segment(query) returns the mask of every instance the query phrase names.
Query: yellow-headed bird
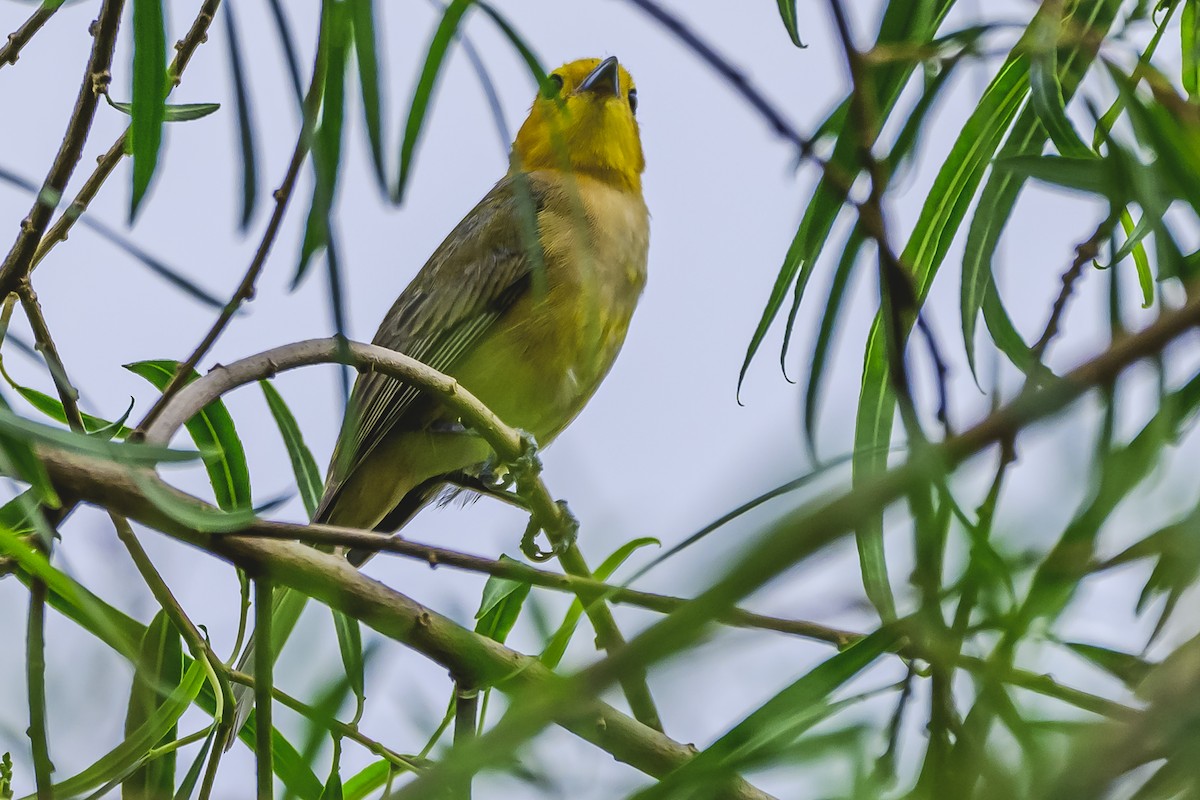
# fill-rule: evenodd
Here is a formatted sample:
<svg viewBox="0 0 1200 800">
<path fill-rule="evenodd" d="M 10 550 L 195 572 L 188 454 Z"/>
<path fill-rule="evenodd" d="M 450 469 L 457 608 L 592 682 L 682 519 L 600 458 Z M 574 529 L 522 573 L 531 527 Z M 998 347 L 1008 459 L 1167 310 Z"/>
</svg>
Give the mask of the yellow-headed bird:
<svg viewBox="0 0 1200 800">
<path fill-rule="evenodd" d="M 614 363 L 645 282 L 649 230 L 641 182 L 644 160 L 636 118 L 637 92 L 629 73 L 613 58 L 576 60 L 551 73 L 513 144 L 509 172 L 450 233 L 387 313 L 372 342 L 405 354 L 457 379 L 510 425 L 530 433 L 541 446 L 550 442 L 580 411 Z M 432 398 L 404 383 L 376 372 L 358 378 L 314 521 L 364 529 L 396 531 L 450 481 L 477 473 L 491 455 L 489 447 Z M 307 600 L 297 592 L 276 591 L 272 652 L 277 655 Z M 240 691 L 238 728 L 251 707 Z M 244 653 L 240 667 L 250 672 L 254 646 Z"/>
<path fill-rule="evenodd" d="M 389 310 L 372 342 L 410 356 L 454 377 L 509 424 L 528 432 L 544 446 L 580 412 L 610 368 L 620 348 L 646 277 L 649 220 L 640 185 L 644 161 L 635 114 L 638 94 L 627 71 L 612 58 L 575 60 L 550 74 L 547 89 L 538 95 L 514 142 L 509 172 L 447 237 Z M 395 530 L 441 489 L 448 476 L 474 469 L 489 457 L 489 448 L 430 397 L 392 378 L 370 372 L 358 379 L 348 411 L 351 415 L 335 450 L 317 521 L 358 528 Z"/>
</svg>

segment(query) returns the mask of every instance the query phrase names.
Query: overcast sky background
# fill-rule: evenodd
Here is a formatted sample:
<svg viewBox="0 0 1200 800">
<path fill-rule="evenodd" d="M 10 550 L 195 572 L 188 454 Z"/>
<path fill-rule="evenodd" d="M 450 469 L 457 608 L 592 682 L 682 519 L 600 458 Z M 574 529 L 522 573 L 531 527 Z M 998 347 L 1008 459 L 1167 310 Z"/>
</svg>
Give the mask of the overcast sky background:
<svg viewBox="0 0 1200 800">
<path fill-rule="evenodd" d="M 550 68 L 575 57 L 617 55 L 638 81 L 652 231 L 649 283 L 620 360 L 590 406 L 545 456 L 547 485 L 582 521 L 582 546 L 593 565 L 633 536 L 653 536 L 671 545 L 727 510 L 809 469 L 799 423 L 802 388 L 785 382 L 777 365 L 782 324 L 769 335 L 736 403 L 734 387 L 745 348 L 811 191 L 813 175 L 724 82 L 628 2 L 525 0 L 498 4 Z M 252 256 L 294 143 L 298 118 L 265 2 L 236 2 L 257 126 L 261 198 L 250 233 L 236 235 L 240 173 L 224 28 L 216 23 L 172 101 L 223 103 L 219 114 L 170 127 L 155 186 L 130 237 L 219 296 L 231 294 Z M 385 310 L 443 237 L 506 170 L 506 152 L 468 59 L 455 48 L 440 81 L 403 208 L 389 206 L 375 189 L 355 95 L 351 99 L 338 217 L 352 338 L 369 340 Z M 184 297 L 93 233 L 79 226 L 36 272 L 34 281 L 69 372 L 85 394 L 85 410 L 114 418 L 136 397 L 135 420 L 148 408 L 155 391 L 120 365 L 148 358 L 184 358 L 208 328 L 214 312 Z M 772 1 L 720 3 L 665 2 L 726 54 L 803 131 L 811 131 L 846 88 L 840 50 L 823 3 L 799 3 L 803 51 L 791 45 Z M 832 650 L 777 634 L 724 631 L 701 646 L 699 656 L 660 665 L 650 677 L 669 734 L 702 747 Z M 39 182 L 55 152 L 80 80 L 96 2 L 65 7 L 0 78 L 0 166 Z M 59 780 L 76 773 L 121 740 L 130 668 L 67 620 L 51 613 L 48 647 L 52 752 Z M 1084 493 L 1094 416 L 1086 403 L 1027 437 L 996 528 L 1007 553 L 1052 542 Z M 1025 192 L 1003 245 L 1000 284 L 1019 329 L 1035 339 L 1077 242 L 1089 237 L 1101 212 L 1087 203 L 1033 187 Z M 321 264 L 297 291 L 289 292 L 311 184 L 306 170 L 254 301 L 204 362 L 204 367 L 332 331 Z M 418 751 L 444 711 L 449 689 L 444 670 L 367 631 L 373 645 L 364 731 L 402 752 Z M 845 542 L 779 579 L 748 603 L 757 610 L 866 630 L 876 621 L 864 602 L 852 543 Z M 112 604 L 147 622 L 156 608 L 103 515 L 83 509 L 65 527 L 57 563 Z M 179 598 L 223 654 L 232 645 L 239 603 L 235 575 L 226 564 L 148 532 L 142 539 Z M 546 787 L 488 778 L 515 797 L 614 798 L 644 779 L 565 733 L 550 730 L 528 751 L 527 762 L 552 776 Z M 828 380 L 819 443 L 825 457 L 850 448 L 863 342 L 877 299 L 873 270 L 861 268 Z M 915 221 L 933 176 L 996 62 L 960 72 L 921 140 L 917 163 L 890 197 L 891 228 L 899 243 Z M 13 750 L 19 794 L 31 790 L 22 649 L 26 591 L 16 580 L 3 580 L 0 597 L 0 751 Z M 380 3 L 390 159 L 438 13 L 424 2 Z M 406 532 L 411 537 L 482 554 L 516 553 L 523 517 L 495 502 L 424 512 Z M 777 500 L 647 576 L 639 587 L 683 596 L 699 593 L 760 527 L 798 500 Z M 963 359 L 958 315 L 959 237 L 935 286 L 928 315 L 950 362 L 954 416 L 960 427 L 984 414 L 992 400 L 975 387 Z M 1122 641 L 1147 625 L 1128 616 L 1145 572 L 1131 569 L 1095 583 L 1067 617 L 1063 633 L 1095 643 Z M 257 387 L 227 398 L 247 449 L 259 503 L 294 490 L 286 454 Z M 484 579 L 382 557 L 369 565 L 369 574 L 470 626 Z M 314 367 L 277 379 L 322 467 L 336 437 L 341 402 L 335 369 Z M 341 669 L 327 610 L 311 607 L 279 665 L 279 684 L 304 698 Z M 469 14 L 466 27 L 499 89 L 509 131 L 519 126 L 534 91 L 523 63 L 484 14 Z M 1104 543 L 1113 550 L 1189 504 L 1194 469 L 1169 470 L 1106 526 Z M 1105 346 L 1105 275 L 1095 272 L 1083 281 L 1052 363 L 1068 367 Z M 788 363 L 791 376 L 803 378 L 833 263 L 821 264 L 799 317 Z M 123 164 L 92 208 L 95 218 L 123 228 L 128 204 L 128 164 Z M 252 755 L 238 746 L 221 770 L 216 797 L 244 797 L 253 775 Z M 102 106 L 75 187 L 128 119 Z M 318 2 L 286 3 L 306 70 L 310 64 Z M 0 245 L 6 248 L 32 198 L 0 184 Z M 888 539 L 894 585 L 906 591 L 911 533 L 898 523 Z M 1073 660 L 1030 661 L 1100 692 L 1116 689 Z M 762 787 L 788 797 L 816 796 L 797 770 L 760 775 Z M 962 506 L 973 509 L 985 492 L 990 461 L 978 460 L 960 479 Z M 12 354 L 6 361 L 15 378 L 50 391 L 50 380 L 34 361 Z M 113 97 L 128 98 L 128 15 L 114 65 Z M 988 20 L 1027 20 L 1033 3 L 988 1 Z M 879 2 L 850 4 L 863 44 L 877 23 Z M 0 0 L 0 32 L 12 31 L 30 13 L 28 3 Z M 898 662 L 886 662 L 854 684 L 860 690 L 902 678 Z M 171 42 L 189 25 L 198 3 L 170 3 Z M 1144 324 L 1130 264 L 1122 264 L 1131 325 Z M 963 0 L 944 30 L 977 22 L 980 4 Z M 535 627 L 525 621 L 509 643 L 530 652 L 540 647 Z M 536 592 L 537 601 L 556 625 L 567 599 Z M 653 621 L 653 615 L 617 610 L 627 635 Z M 361 747 L 346 745 L 344 775 L 371 761 Z M 206 494 L 202 474 L 176 471 L 178 485 Z M 577 666 L 594 657 L 583 634 L 567 656 Z M 891 711 L 890 697 L 853 713 L 873 718 Z M 204 726 L 204 716 L 193 710 L 181 722 L 181 734 Z M 295 498 L 274 515 L 300 520 L 304 509 Z M 302 724 L 281 709 L 278 723 L 295 736 Z M 843 219 L 826 250 L 836 255 L 847 231 Z M 1140 425 L 1135 401 L 1122 421 L 1123 431 Z M 1002 385 L 1011 395 L 1017 376 L 1001 367 Z M 850 755 L 826 777 L 845 779 Z M 985 387 L 995 358 L 983 351 Z"/>
</svg>

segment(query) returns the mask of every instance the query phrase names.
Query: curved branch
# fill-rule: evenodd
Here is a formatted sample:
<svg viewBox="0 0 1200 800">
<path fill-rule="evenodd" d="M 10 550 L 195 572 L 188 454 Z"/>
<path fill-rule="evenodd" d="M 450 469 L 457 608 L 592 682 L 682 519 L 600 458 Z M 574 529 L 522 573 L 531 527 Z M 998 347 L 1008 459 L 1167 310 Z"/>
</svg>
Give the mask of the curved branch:
<svg viewBox="0 0 1200 800">
<path fill-rule="evenodd" d="M 524 452 L 521 434 L 502 421 L 477 398 L 455 380 L 410 357 L 380 346 L 326 338 L 307 340 L 274 348 L 213 369 L 206 375 L 188 384 L 173 396 L 143 434 L 147 443 L 166 443 L 185 423 L 210 403 L 236 388 L 300 367 L 321 364 L 345 364 L 362 369 L 374 370 L 412 384 L 420 390 L 439 397 L 462 418 L 464 423 L 478 432 L 502 459 L 516 459 Z"/>
<path fill-rule="evenodd" d="M 482 436 L 503 461 L 514 462 L 528 454 L 525 437 L 505 423 L 457 381 L 416 360 L 383 347 L 330 338 L 309 340 L 279 347 L 217 368 L 182 388 L 166 402 L 144 433 L 146 442 L 166 442 L 204 406 L 233 389 L 296 367 L 325 363 L 343 363 L 379 371 L 409 383 L 441 399 L 460 416 L 464 423 Z M 555 500 L 538 475 L 532 473 L 518 491 L 527 504 L 533 521 L 561 551 L 558 558 L 565 572 L 576 577 L 591 580 L 592 573 L 573 538 L 574 521 L 567 510 Z M 611 654 L 621 648 L 625 641 L 604 599 L 604 592 L 581 588 L 578 594 L 602 647 Z M 638 720 L 661 730 L 661 724 L 644 678 L 626 677 L 621 683 Z"/>
</svg>

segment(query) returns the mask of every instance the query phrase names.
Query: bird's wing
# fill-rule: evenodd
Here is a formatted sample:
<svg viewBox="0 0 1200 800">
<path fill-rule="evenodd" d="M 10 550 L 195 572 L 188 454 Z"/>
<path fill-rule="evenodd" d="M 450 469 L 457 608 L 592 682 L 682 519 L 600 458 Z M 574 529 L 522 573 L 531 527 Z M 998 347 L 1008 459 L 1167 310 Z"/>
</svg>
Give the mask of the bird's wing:
<svg viewBox="0 0 1200 800">
<path fill-rule="evenodd" d="M 534 175 L 506 176 L 450 234 L 392 306 L 372 342 L 409 356 L 445 373 L 451 371 L 454 365 L 522 295 L 531 290 L 540 252 L 530 255 L 531 244 L 536 247 L 536 214 L 543 207 L 548 187 Z M 351 473 L 382 440 L 394 431 L 427 423 L 426 414 L 412 413 L 421 391 L 406 383 L 372 371 L 359 377 L 351 398 L 349 413 L 331 462 L 324 507 Z"/>
</svg>

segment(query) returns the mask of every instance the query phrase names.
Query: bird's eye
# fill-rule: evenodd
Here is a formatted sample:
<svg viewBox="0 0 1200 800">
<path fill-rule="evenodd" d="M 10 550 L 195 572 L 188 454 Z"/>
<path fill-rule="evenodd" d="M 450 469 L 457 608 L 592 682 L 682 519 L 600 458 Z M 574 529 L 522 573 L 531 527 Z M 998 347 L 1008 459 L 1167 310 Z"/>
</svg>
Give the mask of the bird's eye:
<svg viewBox="0 0 1200 800">
<path fill-rule="evenodd" d="M 562 76 L 558 74 L 550 74 L 543 88 L 544 94 L 548 97 L 557 97 L 561 92 L 564 85 L 564 80 Z"/>
<path fill-rule="evenodd" d="M 628 92 L 628 100 L 631 111 L 636 116 L 638 105 L 638 96 L 636 88 L 631 88 Z"/>
</svg>

